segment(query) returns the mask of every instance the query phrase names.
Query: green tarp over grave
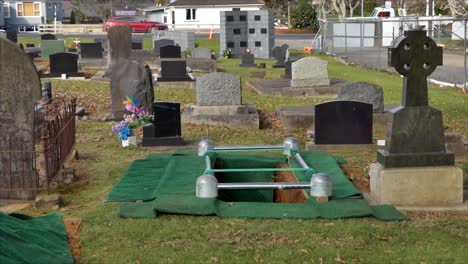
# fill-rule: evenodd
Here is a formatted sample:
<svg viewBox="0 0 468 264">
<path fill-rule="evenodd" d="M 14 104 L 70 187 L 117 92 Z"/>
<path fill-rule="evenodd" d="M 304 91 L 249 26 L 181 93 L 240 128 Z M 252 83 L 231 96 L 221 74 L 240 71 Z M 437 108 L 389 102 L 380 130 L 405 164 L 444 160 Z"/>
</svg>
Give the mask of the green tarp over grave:
<svg viewBox="0 0 468 264">
<path fill-rule="evenodd" d="M 309 166 L 317 172 L 323 172 L 332 176 L 333 192 L 331 199 L 328 203 L 317 203 L 312 197 L 302 204 L 273 203 L 273 190 L 228 190 L 220 191 L 218 198 L 204 199 L 195 197 L 195 184 L 197 177 L 204 173 L 205 167 L 204 157 L 198 157 L 194 151 L 179 151 L 174 154 L 151 154 L 143 160 L 137 160 L 132 163 L 120 181 L 113 189 L 107 197 L 107 201 L 119 202 L 118 211 L 119 216 L 137 218 L 156 217 L 157 213 L 169 213 L 199 215 L 216 215 L 226 217 L 265 218 L 301 218 L 305 219 L 322 218 L 339 218 L 373 216 L 382 220 L 403 220 L 408 219 L 392 206 L 369 206 L 363 198 L 362 193 L 346 178 L 334 157 L 320 152 L 301 152 L 302 156 Z M 274 168 L 280 163 L 288 163 L 286 156 L 277 156 L 265 154 L 237 154 L 217 153 L 212 155 L 213 162 L 221 163 L 224 168 Z M 221 181 L 228 182 L 274 182 L 274 172 L 223 172 Z M 309 182 L 311 178 L 304 173 L 295 171 L 298 181 Z M 300 168 L 299 164 L 292 160 L 289 165 L 294 168 Z"/>
<path fill-rule="evenodd" d="M 8 215 L 0 213 L 0 263 L 4 264 L 17 263 L 33 263 L 37 264 L 44 263 L 56 263 L 65 264 L 74 262 L 67 240 L 67 234 L 64 225 L 60 216 L 55 213 L 40 217 L 32 218 L 21 215 Z"/>
</svg>

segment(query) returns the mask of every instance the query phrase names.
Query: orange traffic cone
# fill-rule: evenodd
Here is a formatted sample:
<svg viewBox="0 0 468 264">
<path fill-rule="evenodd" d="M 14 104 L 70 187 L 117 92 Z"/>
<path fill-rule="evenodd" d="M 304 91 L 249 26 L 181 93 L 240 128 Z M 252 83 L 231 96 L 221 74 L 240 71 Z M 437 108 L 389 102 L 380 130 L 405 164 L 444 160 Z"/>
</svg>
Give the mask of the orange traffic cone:
<svg viewBox="0 0 468 264">
<path fill-rule="evenodd" d="M 209 39 L 213 39 L 213 28 L 211 28 L 208 38 Z"/>
</svg>

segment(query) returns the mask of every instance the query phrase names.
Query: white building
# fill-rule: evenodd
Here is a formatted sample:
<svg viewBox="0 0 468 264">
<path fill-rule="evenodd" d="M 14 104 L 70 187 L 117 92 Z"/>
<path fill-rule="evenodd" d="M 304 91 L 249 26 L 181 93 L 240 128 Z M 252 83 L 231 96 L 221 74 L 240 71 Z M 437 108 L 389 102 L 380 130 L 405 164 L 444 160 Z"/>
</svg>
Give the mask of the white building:
<svg viewBox="0 0 468 264">
<path fill-rule="evenodd" d="M 144 9 L 148 20 L 160 22 L 167 24 L 170 28 L 179 29 L 194 29 L 203 28 L 208 29 L 212 28 L 219 29 L 220 25 L 220 11 L 230 11 L 238 9 L 243 11 L 252 10 L 259 10 L 266 4 L 261 0 L 171 0 L 167 6 L 155 6 Z"/>
</svg>

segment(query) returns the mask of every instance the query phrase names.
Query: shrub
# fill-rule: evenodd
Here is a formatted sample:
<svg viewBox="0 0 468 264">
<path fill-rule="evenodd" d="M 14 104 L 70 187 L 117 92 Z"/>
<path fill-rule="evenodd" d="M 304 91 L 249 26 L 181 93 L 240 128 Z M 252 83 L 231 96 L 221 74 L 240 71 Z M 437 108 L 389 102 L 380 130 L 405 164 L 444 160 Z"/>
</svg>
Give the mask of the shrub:
<svg viewBox="0 0 468 264">
<path fill-rule="evenodd" d="M 314 8 L 310 3 L 309 1 L 305 0 L 300 0 L 296 6 L 292 9 L 291 14 L 291 24 L 292 28 L 299 29 L 305 29 L 314 28 L 316 24 L 315 21 L 316 23 L 317 14 Z"/>
</svg>

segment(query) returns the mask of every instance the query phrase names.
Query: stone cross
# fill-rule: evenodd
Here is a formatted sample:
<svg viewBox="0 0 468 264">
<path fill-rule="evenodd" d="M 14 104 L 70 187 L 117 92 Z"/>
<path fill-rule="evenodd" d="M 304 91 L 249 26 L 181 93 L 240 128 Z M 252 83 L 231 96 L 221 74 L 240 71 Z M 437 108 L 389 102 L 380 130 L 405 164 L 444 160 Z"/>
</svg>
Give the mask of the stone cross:
<svg viewBox="0 0 468 264">
<path fill-rule="evenodd" d="M 389 55 L 389 66 L 393 66 L 404 78 L 402 98 L 402 106 L 424 106 L 428 105 L 428 99 L 427 78 L 438 66 L 442 65 L 443 58 L 442 53 L 442 48 L 437 46 L 435 42 L 430 38 L 426 36 L 426 30 L 412 30 L 404 32 L 404 36 L 395 43 L 393 47 L 388 49 Z"/>
</svg>

